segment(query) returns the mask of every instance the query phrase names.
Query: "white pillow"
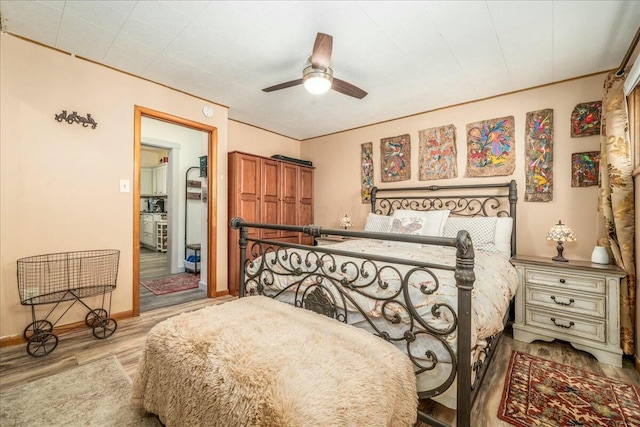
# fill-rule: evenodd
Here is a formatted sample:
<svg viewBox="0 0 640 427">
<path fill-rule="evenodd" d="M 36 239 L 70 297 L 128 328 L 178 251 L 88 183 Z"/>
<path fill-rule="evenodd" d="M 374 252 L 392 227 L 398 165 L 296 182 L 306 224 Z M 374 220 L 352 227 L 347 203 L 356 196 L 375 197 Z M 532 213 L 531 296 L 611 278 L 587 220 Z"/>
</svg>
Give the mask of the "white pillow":
<svg viewBox="0 0 640 427">
<path fill-rule="evenodd" d="M 444 237 L 456 237 L 459 231 L 464 230 L 468 231 L 471 237 L 475 249 L 493 253 L 500 253 L 495 244 L 495 240 L 497 220 L 497 217 L 475 217 L 471 218 L 451 217 L 447 219 L 444 229 Z"/>
<path fill-rule="evenodd" d="M 391 227 L 391 222 L 392 218 L 389 216 L 381 215 L 373 213 L 369 213 L 366 220 L 365 224 L 364 231 L 371 232 L 375 232 L 388 233 Z"/>
<path fill-rule="evenodd" d="M 509 217 L 497 217 L 496 229 L 495 236 L 495 245 L 497 249 L 501 255 L 508 259 L 512 256 L 511 240 L 513 224 L 513 218 Z"/>
<path fill-rule="evenodd" d="M 450 210 L 437 210 L 433 211 L 427 211 L 426 214 L 427 221 L 429 225 L 425 231 L 427 236 L 433 236 L 442 237 L 445 225 L 450 213 Z"/>
</svg>

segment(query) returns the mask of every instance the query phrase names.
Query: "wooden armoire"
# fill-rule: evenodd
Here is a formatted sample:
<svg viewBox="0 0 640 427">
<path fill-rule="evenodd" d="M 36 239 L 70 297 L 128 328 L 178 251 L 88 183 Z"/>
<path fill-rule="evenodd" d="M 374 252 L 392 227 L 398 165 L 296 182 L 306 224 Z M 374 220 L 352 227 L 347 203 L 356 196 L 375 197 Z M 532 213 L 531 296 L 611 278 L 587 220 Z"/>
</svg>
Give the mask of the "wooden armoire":
<svg viewBox="0 0 640 427">
<path fill-rule="evenodd" d="M 228 174 L 229 180 L 228 219 L 240 217 L 249 222 L 294 225 L 308 225 L 313 223 L 313 200 L 314 168 L 290 162 L 235 151 L 228 154 Z M 233 229 L 228 225 L 228 262 L 229 292 L 234 295 L 238 295 L 239 283 L 240 253 L 238 245 L 238 231 Z M 270 230 L 253 230 L 249 231 L 249 237 L 313 245 L 313 238 L 300 233 Z M 260 235 L 255 234 L 259 231 Z"/>
</svg>

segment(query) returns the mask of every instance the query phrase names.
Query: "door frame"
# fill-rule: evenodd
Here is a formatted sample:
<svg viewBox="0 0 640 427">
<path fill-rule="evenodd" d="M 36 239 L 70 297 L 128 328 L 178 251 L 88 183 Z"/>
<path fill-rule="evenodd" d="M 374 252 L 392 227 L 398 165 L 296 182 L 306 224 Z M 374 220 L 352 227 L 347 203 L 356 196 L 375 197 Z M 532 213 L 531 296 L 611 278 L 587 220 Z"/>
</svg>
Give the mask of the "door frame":
<svg viewBox="0 0 640 427">
<path fill-rule="evenodd" d="M 207 298 L 213 298 L 220 295 L 217 292 L 217 266 L 216 262 L 217 246 L 217 160 L 218 156 L 217 131 L 216 127 L 175 116 L 148 108 L 134 105 L 134 163 L 133 186 L 133 279 L 133 316 L 140 316 L 140 292 L 139 288 L 140 272 L 140 244 L 139 240 L 140 224 L 140 177 L 141 155 L 141 128 L 143 116 L 207 133 L 208 137 L 207 188 L 208 192 L 207 213 Z"/>
</svg>

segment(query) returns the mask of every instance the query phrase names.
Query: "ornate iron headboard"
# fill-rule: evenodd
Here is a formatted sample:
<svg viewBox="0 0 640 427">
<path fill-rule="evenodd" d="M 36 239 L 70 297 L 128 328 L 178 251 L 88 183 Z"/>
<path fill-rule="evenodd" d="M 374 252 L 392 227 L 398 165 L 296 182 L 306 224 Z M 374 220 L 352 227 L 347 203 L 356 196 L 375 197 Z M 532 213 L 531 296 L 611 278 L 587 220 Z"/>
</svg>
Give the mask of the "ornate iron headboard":
<svg viewBox="0 0 640 427">
<path fill-rule="evenodd" d="M 513 224 L 511 240 L 511 256 L 515 255 L 516 245 L 516 219 L 517 187 L 515 179 L 507 183 L 487 184 L 476 184 L 395 188 L 386 188 L 372 187 L 371 192 L 371 212 L 384 215 L 392 215 L 395 210 L 404 209 L 419 211 L 450 210 L 452 216 L 481 217 L 495 216 L 513 218 Z M 474 190 L 495 189 L 495 194 L 449 194 L 445 195 L 439 194 L 430 196 L 428 192 L 434 192 L 464 190 Z M 386 193 L 395 193 L 400 195 L 386 195 Z"/>
</svg>

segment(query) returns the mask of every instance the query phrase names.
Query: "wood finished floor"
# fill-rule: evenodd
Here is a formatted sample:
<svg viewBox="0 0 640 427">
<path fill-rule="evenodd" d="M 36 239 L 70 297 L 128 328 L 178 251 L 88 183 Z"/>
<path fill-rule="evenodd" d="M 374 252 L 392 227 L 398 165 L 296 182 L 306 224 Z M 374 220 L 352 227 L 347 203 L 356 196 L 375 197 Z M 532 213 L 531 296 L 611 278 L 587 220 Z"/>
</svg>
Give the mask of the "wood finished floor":
<svg viewBox="0 0 640 427">
<path fill-rule="evenodd" d="M 193 289 L 161 295 L 156 295 L 140 284 L 140 311 L 141 313 L 166 307 L 170 307 L 176 305 L 205 298 L 207 297 L 205 289 Z M 162 253 L 141 247 L 140 252 L 140 280 L 163 277 L 168 275 L 168 260 L 167 253 Z"/>
<path fill-rule="evenodd" d="M 105 340 L 98 340 L 93 337 L 89 329 L 61 336 L 58 347 L 50 354 L 41 359 L 28 356 L 23 345 L 0 348 L 0 390 L 2 390 L 106 357 L 115 355 L 130 376 L 134 376 L 147 332 L 157 323 L 182 312 L 194 310 L 207 305 L 223 303 L 236 298 L 227 296 L 214 299 L 203 299 L 147 312 L 136 318 L 126 319 L 119 322 L 118 329 L 113 336 Z M 498 406 L 501 398 L 505 375 L 512 350 L 518 350 L 590 371 L 602 375 L 631 383 L 638 383 L 638 377 L 634 369 L 631 359 L 625 358 L 622 369 L 598 363 L 590 354 L 573 349 L 569 344 L 557 341 L 552 343 L 536 342 L 529 344 L 516 341 L 511 338 L 511 333 L 508 329 L 497 347 L 494 360 L 488 371 L 474 406 L 472 416 L 472 425 L 480 427 L 491 426 L 510 426 L 497 418 Z M 451 424 L 454 422 L 454 412 L 437 404 L 430 406 L 430 412 Z"/>
</svg>

